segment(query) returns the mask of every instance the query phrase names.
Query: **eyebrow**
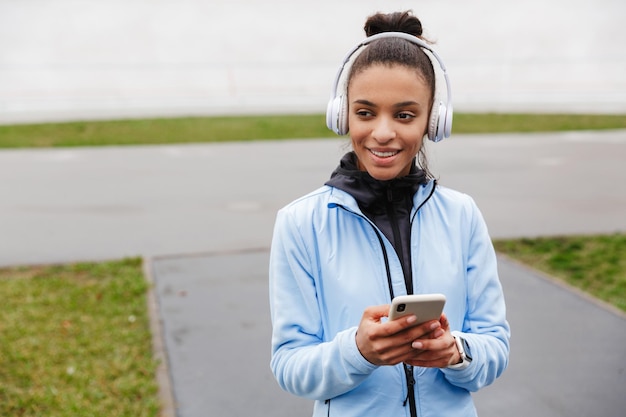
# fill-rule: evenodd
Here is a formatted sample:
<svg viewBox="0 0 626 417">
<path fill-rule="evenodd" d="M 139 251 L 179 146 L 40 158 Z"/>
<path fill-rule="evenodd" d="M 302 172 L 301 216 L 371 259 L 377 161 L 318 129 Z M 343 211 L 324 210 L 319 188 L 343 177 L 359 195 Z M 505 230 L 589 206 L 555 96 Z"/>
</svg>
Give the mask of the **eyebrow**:
<svg viewBox="0 0 626 417">
<path fill-rule="evenodd" d="M 406 101 L 398 103 L 397 103 L 393 105 L 394 107 L 399 108 L 414 105 L 420 106 L 420 103 L 419 103 L 415 101 Z M 362 99 L 358 99 L 360 100 L 356 100 L 352 103 L 357 104 L 359 104 L 372 107 L 378 107 L 375 103 L 371 102 L 368 100 Z"/>
</svg>

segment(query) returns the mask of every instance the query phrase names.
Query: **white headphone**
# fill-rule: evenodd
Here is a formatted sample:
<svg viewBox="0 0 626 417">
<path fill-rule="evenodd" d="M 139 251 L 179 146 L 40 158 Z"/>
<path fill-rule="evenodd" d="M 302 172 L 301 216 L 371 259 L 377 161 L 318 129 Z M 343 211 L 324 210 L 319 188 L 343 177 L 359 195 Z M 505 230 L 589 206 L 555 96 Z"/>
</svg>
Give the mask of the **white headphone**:
<svg viewBox="0 0 626 417">
<path fill-rule="evenodd" d="M 351 58 L 359 49 L 378 39 L 385 38 L 399 38 L 407 40 L 429 51 L 437 61 L 442 70 L 446 85 L 447 99 L 445 103 L 440 100 L 436 82 L 433 105 L 429 115 L 428 138 L 435 142 L 439 141 L 450 136 L 451 132 L 453 110 L 451 99 L 451 88 L 447 72 L 444 64 L 436 52 L 427 44 L 418 37 L 402 32 L 384 32 L 366 38 L 353 48 L 346 56 L 336 75 L 330 100 L 327 107 L 326 122 L 329 129 L 340 135 L 346 135 L 349 129 L 348 120 L 347 82 L 343 82 L 341 91 L 338 91 L 343 72 Z"/>
</svg>

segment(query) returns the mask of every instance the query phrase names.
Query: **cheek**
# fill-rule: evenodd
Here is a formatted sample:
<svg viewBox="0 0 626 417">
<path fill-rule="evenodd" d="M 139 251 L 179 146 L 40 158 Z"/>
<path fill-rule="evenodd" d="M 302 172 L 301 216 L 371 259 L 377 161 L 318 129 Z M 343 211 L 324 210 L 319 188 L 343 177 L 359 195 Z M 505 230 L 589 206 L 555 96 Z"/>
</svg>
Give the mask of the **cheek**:
<svg viewBox="0 0 626 417">
<path fill-rule="evenodd" d="M 361 137 L 354 134 L 355 133 L 351 131 L 349 132 L 350 136 L 350 143 L 352 150 L 356 152 L 358 155 L 363 147 L 364 140 Z"/>
<path fill-rule="evenodd" d="M 349 128 L 349 134 L 351 139 L 353 143 L 357 142 L 361 142 L 367 136 L 368 132 L 363 123 L 357 119 L 353 123 L 350 119 Z"/>
<path fill-rule="evenodd" d="M 414 156 L 418 154 L 423 144 L 423 137 L 413 130 L 412 135 L 404 136 L 405 140 L 404 142 L 404 146 L 407 151 Z"/>
<path fill-rule="evenodd" d="M 420 137 L 415 141 L 413 145 L 414 147 L 414 153 L 417 154 L 420 150 L 422 148 L 423 142 L 422 138 Z"/>
<path fill-rule="evenodd" d="M 359 121 L 354 115 L 350 114 L 349 113 L 348 120 L 348 126 L 350 131 L 352 131 L 354 129 L 358 129 L 359 127 Z"/>
</svg>

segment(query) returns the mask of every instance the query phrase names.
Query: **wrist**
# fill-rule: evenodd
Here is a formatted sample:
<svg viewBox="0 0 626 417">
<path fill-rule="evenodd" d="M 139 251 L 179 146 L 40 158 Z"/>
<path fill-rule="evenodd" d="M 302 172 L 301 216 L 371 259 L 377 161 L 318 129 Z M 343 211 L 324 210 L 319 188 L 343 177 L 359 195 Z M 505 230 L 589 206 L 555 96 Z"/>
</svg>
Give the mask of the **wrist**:
<svg viewBox="0 0 626 417">
<path fill-rule="evenodd" d="M 461 370 L 467 368 L 471 364 L 472 358 L 470 352 L 469 344 L 467 342 L 464 338 L 458 335 L 453 335 L 458 352 L 458 356 L 454 356 L 458 358 L 456 363 L 448 366 L 448 370 L 449 369 Z"/>
</svg>

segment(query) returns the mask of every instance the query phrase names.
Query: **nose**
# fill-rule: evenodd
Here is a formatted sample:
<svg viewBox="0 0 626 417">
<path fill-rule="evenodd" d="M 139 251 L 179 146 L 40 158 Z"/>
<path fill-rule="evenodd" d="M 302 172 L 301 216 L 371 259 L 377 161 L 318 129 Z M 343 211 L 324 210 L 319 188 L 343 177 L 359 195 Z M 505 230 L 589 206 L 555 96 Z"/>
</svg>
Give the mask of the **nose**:
<svg viewBox="0 0 626 417">
<path fill-rule="evenodd" d="M 393 120 L 385 116 L 381 116 L 376 119 L 375 124 L 373 128 L 372 135 L 375 140 L 380 143 L 384 143 L 388 142 L 396 137 L 396 132 L 394 127 Z"/>
</svg>

